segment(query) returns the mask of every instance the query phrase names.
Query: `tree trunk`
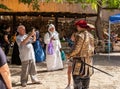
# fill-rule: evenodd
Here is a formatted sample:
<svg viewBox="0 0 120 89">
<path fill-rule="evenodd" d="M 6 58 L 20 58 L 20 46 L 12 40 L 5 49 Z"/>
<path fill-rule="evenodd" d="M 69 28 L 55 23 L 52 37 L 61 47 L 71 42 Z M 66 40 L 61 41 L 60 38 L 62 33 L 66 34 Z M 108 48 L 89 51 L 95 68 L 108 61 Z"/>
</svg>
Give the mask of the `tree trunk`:
<svg viewBox="0 0 120 89">
<path fill-rule="evenodd" d="M 102 6 L 101 8 L 102 5 L 101 0 L 99 2 L 98 8 L 96 9 L 98 9 L 97 12 L 97 18 L 95 22 L 96 29 L 96 33 L 98 37 L 99 40 L 103 40 L 103 33 L 101 21 L 101 18 L 102 14 L 101 16 L 102 12 L 101 14 L 102 10 Z"/>
</svg>

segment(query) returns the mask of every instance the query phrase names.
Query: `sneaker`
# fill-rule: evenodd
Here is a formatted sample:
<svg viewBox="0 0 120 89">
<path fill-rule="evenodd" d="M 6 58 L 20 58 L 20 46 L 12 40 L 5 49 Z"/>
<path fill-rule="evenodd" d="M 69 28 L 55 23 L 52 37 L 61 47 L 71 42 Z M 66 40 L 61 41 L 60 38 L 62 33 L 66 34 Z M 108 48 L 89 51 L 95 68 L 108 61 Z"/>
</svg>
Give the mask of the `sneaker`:
<svg viewBox="0 0 120 89">
<path fill-rule="evenodd" d="M 21 85 L 22 87 L 26 87 L 27 83 L 22 83 Z"/>
<path fill-rule="evenodd" d="M 71 86 L 69 85 L 64 89 L 71 89 Z"/>
</svg>

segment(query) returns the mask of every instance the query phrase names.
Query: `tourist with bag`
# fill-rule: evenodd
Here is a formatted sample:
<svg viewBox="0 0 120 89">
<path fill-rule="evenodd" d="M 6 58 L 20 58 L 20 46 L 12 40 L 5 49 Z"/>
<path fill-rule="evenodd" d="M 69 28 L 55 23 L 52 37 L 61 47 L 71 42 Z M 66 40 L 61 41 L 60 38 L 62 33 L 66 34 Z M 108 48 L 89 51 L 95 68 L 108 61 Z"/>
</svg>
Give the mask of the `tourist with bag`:
<svg viewBox="0 0 120 89">
<path fill-rule="evenodd" d="M 61 44 L 59 39 L 59 35 L 57 31 L 55 30 L 55 26 L 52 24 L 50 24 L 48 28 L 48 32 L 46 33 L 44 37 L 44 41 L 46 45 L 46 59 L 47 69 L 48 71 L 52 71 L 60 69 L 63 69 L 63 65 L 60 51 L 61 47 Z"/>
<path fill-rule="evenodd" d="M 71 53 L 67 54 L 66 57 L 68 59 L 73 58 L 72 63 L 73 61 L 73 68 L 72 72 L 74 84 L 74 89 L 87 89 L 89 88 L 90 78 L 90 77 L 93 73 L 93 68 L 92 68 L 85 64 L 93 65 L 92 64 L 93 60 L 92 62 L 94 51 L 94 39 L 92 34 L 87 31 L 87 29 L 90 29 L 85 20 L 80 20 L 75 23 L 75 24 L 77 28 L 78 31 L 77 31 L 75 35 L 75 39 L 74 43 L 75 41 L 74 47 Z"/>
</svg>

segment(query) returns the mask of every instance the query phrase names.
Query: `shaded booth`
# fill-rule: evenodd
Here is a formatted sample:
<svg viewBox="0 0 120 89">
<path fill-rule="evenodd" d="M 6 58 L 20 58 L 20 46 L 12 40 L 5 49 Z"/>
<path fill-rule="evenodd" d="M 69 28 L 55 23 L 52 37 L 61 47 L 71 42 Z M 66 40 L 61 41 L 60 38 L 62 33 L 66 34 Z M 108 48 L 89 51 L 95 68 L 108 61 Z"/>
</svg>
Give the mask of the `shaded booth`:
<svg viewBox="0 0 120 89">
<path fill-rule="evenodd" d="M 107 43 L 108 47 L 108 51 L 110 54 L 111 48 L 111 25 L 113 24 L 120 23 L 120 13 L 118 14 L 116 14 L 109 17 L 109 27 L 108 31 L 109 35 L 108 40 L 108 45 Z"/>
</svg>

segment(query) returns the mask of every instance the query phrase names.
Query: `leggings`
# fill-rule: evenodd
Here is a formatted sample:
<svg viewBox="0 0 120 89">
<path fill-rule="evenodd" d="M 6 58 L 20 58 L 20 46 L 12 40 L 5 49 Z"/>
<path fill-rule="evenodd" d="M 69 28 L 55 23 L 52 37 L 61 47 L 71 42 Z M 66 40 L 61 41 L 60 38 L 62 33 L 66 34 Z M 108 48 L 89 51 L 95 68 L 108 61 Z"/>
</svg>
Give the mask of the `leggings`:
<svg viewBox="0 0 120 89">
<path fill-rule="evenodd" d="M 77 75 L 73 75 L 74 87 L 74 89 L 88 89 L 89 88 L 90 78 L 89 77 L 87 78 L 81 78 L 81 77 Z"/>
</svg>

